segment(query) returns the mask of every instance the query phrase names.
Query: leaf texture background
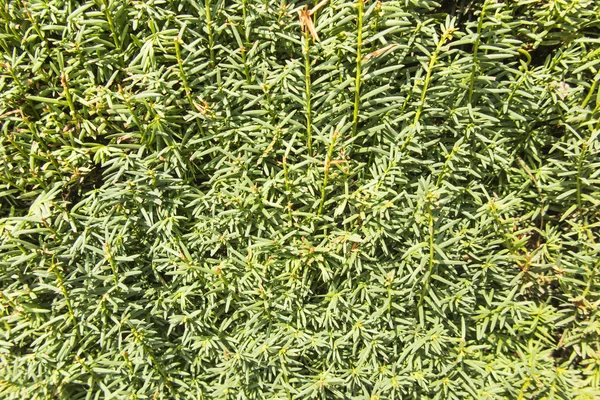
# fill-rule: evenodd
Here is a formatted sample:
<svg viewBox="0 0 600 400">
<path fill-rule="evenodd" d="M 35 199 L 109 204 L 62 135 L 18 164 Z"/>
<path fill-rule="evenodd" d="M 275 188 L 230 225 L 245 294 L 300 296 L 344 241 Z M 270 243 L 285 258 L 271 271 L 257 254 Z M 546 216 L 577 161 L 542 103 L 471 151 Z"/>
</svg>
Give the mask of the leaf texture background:
<svg viewBox="0 0 600 400">
<path fill-rule="evenodd" d="M 427 0 L 298 2 L 294 1 L 222 0 L 150 1 L 0 0 L 0 397 L 7 399 L 592 399 L 600 398 L 600 226 L 600 91 L 600 2 L 593 0 Z"/>
</svg>

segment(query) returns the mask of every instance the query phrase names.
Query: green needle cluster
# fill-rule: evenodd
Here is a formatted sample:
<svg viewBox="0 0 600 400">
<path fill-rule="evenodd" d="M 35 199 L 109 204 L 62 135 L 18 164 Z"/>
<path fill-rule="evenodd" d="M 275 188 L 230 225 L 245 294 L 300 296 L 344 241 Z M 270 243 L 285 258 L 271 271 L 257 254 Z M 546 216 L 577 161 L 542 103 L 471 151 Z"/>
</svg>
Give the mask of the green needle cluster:
<svg viewBox="0 0 600 400">
<path fill-rule="evenodd" d="M 548 399 L 599 399 L 600 393 L 600 5 L 599 0 L 33 0 L 0 0 L 0 398 L 5 399 Z"/>
</svg>

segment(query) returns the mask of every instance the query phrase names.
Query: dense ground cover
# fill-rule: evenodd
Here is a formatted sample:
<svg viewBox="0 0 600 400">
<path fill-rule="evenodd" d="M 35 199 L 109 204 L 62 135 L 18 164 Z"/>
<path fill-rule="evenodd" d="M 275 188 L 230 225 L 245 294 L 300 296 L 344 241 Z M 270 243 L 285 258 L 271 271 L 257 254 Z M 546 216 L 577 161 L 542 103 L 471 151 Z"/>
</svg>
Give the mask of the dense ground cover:
<svg viewBox="0 0 600 400">
<path fill-rule="evenodd" d="M 283 398 L 442 399 L 591 399 L 600 397 L 599 285 L 600 253 L 600 123 L 600 1 L 589 0 L 432 1 L 428 0 L 295 2 L 238 0 L 124 1 L 1 0 L 0 11 L 0 397 L 7 399 L 142 399 Z"/>
</svg>

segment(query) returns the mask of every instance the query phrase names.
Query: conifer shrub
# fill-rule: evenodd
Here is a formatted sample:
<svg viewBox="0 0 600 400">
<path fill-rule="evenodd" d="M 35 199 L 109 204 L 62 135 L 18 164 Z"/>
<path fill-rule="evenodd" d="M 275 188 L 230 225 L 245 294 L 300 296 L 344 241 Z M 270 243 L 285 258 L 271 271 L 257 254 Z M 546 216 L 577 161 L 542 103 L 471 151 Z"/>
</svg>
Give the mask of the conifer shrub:
<svg viewBox="0 0 600 400">
<path fill-rule="evenodd" d="M 1 0 L 0 15 L 0 398 L 14 399 L 600 399 L 600 143 L 600 3 L 596 0 L 331 0 L 304 2 L 280 0 L 13 0 Z"/>
</svg>

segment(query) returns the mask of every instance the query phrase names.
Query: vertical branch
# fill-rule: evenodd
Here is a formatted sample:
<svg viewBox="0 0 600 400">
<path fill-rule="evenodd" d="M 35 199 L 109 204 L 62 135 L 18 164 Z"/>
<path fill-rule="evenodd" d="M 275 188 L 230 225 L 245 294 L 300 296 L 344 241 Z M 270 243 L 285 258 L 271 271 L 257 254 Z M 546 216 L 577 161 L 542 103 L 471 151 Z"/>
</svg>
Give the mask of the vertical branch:
<svg viewBox="0 0 600 400">
<path fill-rule="evenodd" d="M 207 27 L 207 31 L 209 43 L 209 49 L 211 64 L 212 68 L 216 68 L 216 62 L 214 48 L 214 40 L 213 23 L 211 15 L 211 0 L 205 0 L 205 12 Z M 221 81 L 220 72 L 217 68 L 217 81 L 220 86 Z"/>
<path fill-rule="evenodd" d="M 364 0 L 357 0 L 358 13 L 357 32 L 357 47 L 356 64 L 355 87 L 355 93 L 353 117 L 352 128 L 352 137 L 356 137 L 359 114 L 360 90 L 362 68 L 362 34 L 363 22 L 364 4 Z"/>
<path fill-rule="evenodd" d="M 114 22 L 110 13 L 109 7 L 110 7 L 106 0 L 102 0 L 102 3 L 104 7 L 104 11 L 105 17 L 109 26 L 113 40 L 115 47 L 119 52 L 120 54 L 122 51 L 122 44 L 121 44 L 119 36 L 116 31 L 115 27 Z"/>
<path fill-rule="evenodd" d="M 597 271 L 600 266 L 600 261 L 596 263 L 596 264 L 592 266 L 592 270 L 589 277 L 586 286 L 581 296 L 583 300 L 589 293 L 591 289 L 595 282 L 596 271 Z"/>
<path fill-rule="evenodd" d="M 478 64 L 478 60 L 477 56 L 480 43 L 481 33 L 484 18 L 485 14 L 485 10 L 487 5 L 487 0 L 482 7 L 478 22 L 477 30 L 477 34 L 473 48 L 473 56 L 471 74 L 469 87 L 468 98 L 468 103 L 471 104 L 473 91 L 474 87 L 474 83 L 476 79 L 476 75 Z"/>
<path fill-rule="evenodd" d="M 582 212 L 582 189 L 581 184 L 582 178 L 583 164 L 586 156 L 588 145 L 589 145 L 586 140 L 582 145 L 579 156 L 577 168 L 576 183 L 576 192 L 577 208 L 580 213 Z"/>
<path fill-rule="evenodd" d="M 183 61 L 181 53 L 181 47 L 180 47 L 183 42 L 181 39 L 181 33 L 175 38 L 175 45 L 176 57 L 178 65 L 180 76 L 181 81 L 183 85 L 187 100 L 192 110 L 197 109 L 197 108 L 191 96 L 191 87 L 190 87 L 185 73 L 183 67 Z M 200 123 L 196 118 L 196 122 L 200 133 L 203 135 L 204 131 Z"/>
<path fill-rule="evenodd" d="M 586 107 L 591 99 L 593 94 L 596 89 L 597 86 L 600 81 L 600 73 L 598 73 L 595 78 L 589 91 L 588 94 L 584 100 L 581 107 L 584 108 Z"/>
<path fill-rule="evenodd" d="M 102 3 L 104 10 L 105 17 L 109 26 L 109 27 L 115 48 L 118 52 L 118 57 L 119 63 L 123 68 L 124 66 L 123 51 L 122 44 L 121 40 L 115 27 L 114 21 L 111 15 L 110 8 L 110 4 L 107 3 L 107 0 L 102 0 Z"/>
<path fill-rule="evenodd" d="M 447 156 L 441 171 L 436 182 L 436 187 L 439 188 L 446 173 L 448 168 L 448 166 L 453 157 L 456 152 L 460 151 L 461 148 L 459 144 L 455 144 L 452 149 L 452 150 Z"/>
<path fill-rule="evenodd" d="M 178 34 L 175 40 L 175 45 L 176 57 L 178 65 L 180 76 L 181 81 L 183 85 L 186 97 L 192 109 L 195 109 L 193 100 L 191 96 L 191 89 L 187 80 L 187 78 L 183 68 L 183 61 L 181 53 L 181 47 L 180 47 L 183 42 Z"/>
<path fill-rule="evenodd" d="M 299 18 L 303 33 L 303 51 L 305 66 L 305 85 L 306 107 L 307 129 L 307 146 L 309 155 L 312 155 L 312 130 L 311 107 L 311 76 L 310 53 L 310 37 L 312 37 L 314 41 L 318 41 L 319 37 L 313 22 L 312 17 L 319 9 L 325 5 L 328 0 L 324 0 L 315 5 L 309 12 L 307 4 L 298 12 Z"/>
<path fill-rule="evenodd" d="M 118 275 L 117 266 L 115 262 L 109 246 L 108 242 L 105 242 L 104 245 L 105 255 L 105 259 L 109 261 L 109 264 L 113 273 L 113 280 L 116 286 L 117 284 L 118 286 Z"/>
<path fill-rule="evenodd" d="M 306 115 L 307 125 L 306 123 L 307 145 L 309 155 L 312 155 L 312 128 L 311 105 L 311 74 L 310 55 L 309 53 L 310 49 L 309 45 L 310 41 L 308 30 L 305 30 L 304 35 L 304 46 L 303 50 L 305 69 L 305 85 Z"/>
<path fill-rule="evenodd" d="M 5 21 L 3 21 L 7 30 L 10 30 L 15 37 L 19 37 L 20 36 L 10 22 L 13 20 L 8 12 L 4 7 L 8 7 L 8 2 L 3 2 L 0 6 L 0 15 L 3 19 Z M 7 48 L 7 52 L 9 52 Z"/>
<path fill-rule="evenodd" d="M 169 376 L 165 371 L 163 363 L 156 357 L 153 349 L 151 345 L 147 343 L 143 333 L 137 330 L 133 327 L 131 327 L 131 333 L 134 338 L 135 342 L 141 346 L 144 354 L 148 356 L 150 363 L 154 369 L 159 375 L 163 383 L 170 391 L 173 390 L 172 382 Z"/>
<path fill-rule="evenodd" d="M 212 26 L 212 22 L 210 8 L 210 0 L 205 0 L 205 14 L 206 18 L 208 35 L 209 43 L 209 49 L 211 62 L 213 67 L 215 66 L 214 45 L 214 40 Z"/>
<path fill-rule="evenodd" d="M 29 21 L 36 32 L 38 36 L 41 40 L 45 40 L 45 38 L 41 30 L 36 18 L 33 18 L 26 4 L 23 0 L 20 0 L 21 5 L 26 14 Z"/>
<path fill-rule="evenodd" d="M 16 74 L 13 68 L 10 64 L 5 64 L 7 63 L 0 62 L 0 66 L 8 71 L 20 90 L 20 93 L 25 93 L 25 89 Z"/>
<path fill-rule="evenodd" d="M 131 96 L 125 93 L 119 83 L 118 88 L 118 93 L 120 94 L 124 101 L 128 110 L 131 115 L 134 122 L 140 131 L 140 133 L 144 138 L 145 136 L 145 130 L 135 111 L 134 107 L 132 107 L 131 102 Z"/>
<path fill-rule="evenodd" d="M 446 40 L 450 38 L 453 31 L 453 29 L 447 29 L 442 35 L 438 42 L 429 62 L 427 72 L 424 83 L 417 111 L 416 110 L 415 117 L 413 123 L 416 127 L 418 125 L 424 106 L 426 98 L 427 91 L 430 84 L 432 72 L 435 66 L 440 51 L 444 44 L 445 44 Z"/>
<path fill-rule="evenodd" d="M 62 171 L 56 159 L 52 154 L 46 142 L 39 133 L 34 123 L 31 122 L 25 115 L 22 110 L 19 110 L 23 120 L 28 127 L 32 135 L 36 142 L 40 144 L 40 146 L 43 150 L 50 161 L 54 167 L 59 176 L 63 177 Z"/>
<path fill-rule="evenodd" d="M 64 90 L 64 94 L 71 112 L 73 118 L 76 119 L 77 117 L 77 113 L 68 85 L 68 79 L 67 75 L 64 71 L 62 72 L 61 73 L 61 84 Z"/>
<path fill-rule="evenodd" d="M 539 224 L 540 233 L 543 229 L 544 225 L 544 213 L 545 203 L 542 191 L 538 181 L 522 159 L 520 157 L 516 157 L 518 161 L 527 174 L 531 179 L 535 186 L 540 200 L 540 226 Z M 537 245 L 540 246 L 540 240 L 538 235 L 538 240 Z"/>
<path fill-rule="evenodd" d="M 417 313 L 423 302 L 425 296 L 428 290 L 429 284 L 435 263 L 434 254 L 435 256 L 434 241 L 434 220 L 433 215 L 430 204 L 427 204 L 428 224 L 429 246 L 428 269 L 420 296 L 417 308 Z"/>
<path fill-rule="evenodd" d="M 418 132 L 418 127 L 426 98 L 426 94 L 431 80 L 432 71 L 435 66 L 439 52 L 447 40 L 451 37 L 454 30 L 453 28 L 448 28 L 443 32 L 442 36 L 438 42 L 429 62 L 427 71 L 418 107 L 413 120 L 413 124 Z M 408 136 L 400 148 L 400 151 L 403 151 L 413 139 L 415 134 L 413 130 Z M 404 104 L 403 109 L 408 103 L 408 99 L 412 93 L 412 91 Z M 417 81 L 413 86 L 413 90 L 417 87 Z"/>
<path fill-rule="evenodd" d="M 74 104 L 73 99 L 68 86 L 68 81 L 67 74 L 63 71 L 61 74 L 61 84 L 64 90 L 64 94 L 71 112 L 71 116 L 74 121 L 79 121 L 79 117 Z M 71 130 L 67 131 L 71 145 L 75 146 L 74 138 Z"/>
<path fill-rule="evenodd" d="M 290 220 L 290 226 L 292 225 L 293 221 L 291 208 L 292 206 L 291 198 L 290 197 L 291 193 L 291 189 L 289 179 L 287 159 L 287 153 L 283 158 L 282 162 L 283 166 L 286 194 L 287 203 L 286 207 L 288 211 L 288 216 Z"/>
<path fill-rule="evenodd" d="M 59 288 L 61 291 L 65 300 L 68 311 L 71 319 L 75 327 L 76 324 L 76 320 L 73 309 L 72 304 L 65 286 L 64 285 L 64 280 L 56 264 L 53 262 L 50 267 L 50 271 L 54 273 L 56 277 Z"/>
<path fill-rule="evenodd" d="M 247 0 L 243 0 L 242 5 L 242 11 L 243 15 L 242 17 L 243 21 L 242 21 L 244 41 L 242 46 L 241 53 L 242 61 L 244 65 L 244 71 L 247 83 L 250 83 L 250 77 L 249 70 L 247 62 L 247 48 L 249 45 L 249 31 L 247 25 Z"/>
<path fill-rule="evenodd" d="M 324 175 L 323 182 L 321 190 L 321 196 L 320 203 L 317 215 L 320 216 L 323 210 L 326 193 L 326 189 L 328 181 L 329 173 L 333 151 L 335 144 L 336 140 L 339 135 L 338 131 L 334 129 L 332 136 L 324 166 Z"/>
</svg>

